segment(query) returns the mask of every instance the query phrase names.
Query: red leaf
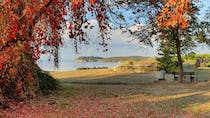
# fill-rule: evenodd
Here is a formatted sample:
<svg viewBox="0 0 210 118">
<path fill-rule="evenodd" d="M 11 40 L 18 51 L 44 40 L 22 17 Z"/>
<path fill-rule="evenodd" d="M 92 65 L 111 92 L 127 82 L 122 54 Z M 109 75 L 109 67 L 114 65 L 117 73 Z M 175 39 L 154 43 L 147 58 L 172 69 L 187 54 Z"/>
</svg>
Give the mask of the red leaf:
<svg viewBox="0 0 210 118">
<path fill-rule="evenodd" d="M 96 0 L 89 0 L 89 2 L 92 6 L 93 5 L 96 3 Z"/>
</svg>

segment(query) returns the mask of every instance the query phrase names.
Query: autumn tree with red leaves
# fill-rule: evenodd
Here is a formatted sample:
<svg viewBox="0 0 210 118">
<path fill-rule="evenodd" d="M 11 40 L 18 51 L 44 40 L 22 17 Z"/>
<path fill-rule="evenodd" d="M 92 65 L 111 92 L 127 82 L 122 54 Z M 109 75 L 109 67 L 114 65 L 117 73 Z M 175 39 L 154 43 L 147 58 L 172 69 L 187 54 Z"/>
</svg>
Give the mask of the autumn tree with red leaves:
<svg viewBox="0 0 210 118">
<path fill-rule="evenodd" d="M 56 0 L 51 1 L 45 0 L 41 1 L 33 0 L 24 0 L 26 1 L 18 0 L 2 0 L 0 3 L 0 92 L 5 98 L 17 100 L 31 96 L 36 88 L 38 81 L 36 77 L 38 67 L 35 63 L 35 61 L 40 58 L 40 54 L 49 52 L 56 56 L 56 48 L 62 43 L 60 38 L 58 30 L 60 29 L 59 25 L 63 20 L 62 15 L 64 10 L 62 1 Z M 41 46 L 47 46 L 51 48 L 42 49 Z"/>
<path fill-rule="evenodd" d="M 38 85 L 37 71 L 39 68 L 35 62 L 39 59 L 41 54 L 51 54 L 54 58 L 55 66 L 58 66 L 58 50 L 61 45 L 62 47 L 62 32 L 65 28 L 66 21 L 63 16 L 67 15 L 71 17 L 69 26 L 67 26 L 69 29 L 69 37 L 75 39 L 75 44 L 79 42 L 80 43 L 86 41 L 85 36 L 85 32 L 82 30 L 83 24 L 88 23 L 86 16 L 87 12 L 91 12 L 95 9 L 95 16 L 99 24 L 101 35 L 104 39 L 108 25 L 106 15 L 106 10 L 104 6 L 103 2 L 101 3 L 97 0 L 91 0 L 87 1 L 83 0 L 71 0 L 73 1 L 65 0 L 1 0 L 0 3 L 0 92 L 5 98 L 18 100 L 33 95 L 34 91 Z"/>
</svg>

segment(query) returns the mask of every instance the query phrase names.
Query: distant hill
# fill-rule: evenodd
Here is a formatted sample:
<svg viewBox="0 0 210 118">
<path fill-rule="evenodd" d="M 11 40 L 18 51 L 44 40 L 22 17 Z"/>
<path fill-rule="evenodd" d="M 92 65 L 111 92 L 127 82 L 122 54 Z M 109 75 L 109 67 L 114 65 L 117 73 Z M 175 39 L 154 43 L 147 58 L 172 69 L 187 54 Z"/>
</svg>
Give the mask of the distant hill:
<svg viewBox="0 0 210 118">
<path fill-rule="evenodd" d="M 77 58 L 73 61 L 78 62 L 97 62 L 99 60 L 104 59 L 101 57 L 87 56 L 82 56 Z"/>
<path fill-rule="evenodd" d="M 101 57 L 87 56 L 81 56 L 83 57 L 79 57 L 75 59 L 75 62 L 117 62 L 132 61 L 141 61 L 149 58 L 151 57 L 136 56 L 128 56 L 114 57 L 103 58 Z"/>
</svg>

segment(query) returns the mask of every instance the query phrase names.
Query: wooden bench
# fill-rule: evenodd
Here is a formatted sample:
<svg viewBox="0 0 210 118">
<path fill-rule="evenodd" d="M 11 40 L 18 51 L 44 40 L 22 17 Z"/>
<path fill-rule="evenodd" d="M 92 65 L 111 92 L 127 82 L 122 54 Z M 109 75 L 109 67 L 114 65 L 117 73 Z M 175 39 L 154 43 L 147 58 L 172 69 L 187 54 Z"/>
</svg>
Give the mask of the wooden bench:
<svg viewBox="0 0 210 118">
<path fill-rule="evenodd" d="M 184 79 L 186 79 L 186 75 L 187 75 L 191 76 L 189 77 L 191 82 L 195 82 L 195 79 L 197 83 L 198 80 L 196 76 L 196 72 L 192 71 L 189 72 L 183 72 L 184 76 Z M 174 72 L 172 73 L 174 77 L 174 80 L 178 80 L 179 76 L 179 72 Z"/>
</svg>

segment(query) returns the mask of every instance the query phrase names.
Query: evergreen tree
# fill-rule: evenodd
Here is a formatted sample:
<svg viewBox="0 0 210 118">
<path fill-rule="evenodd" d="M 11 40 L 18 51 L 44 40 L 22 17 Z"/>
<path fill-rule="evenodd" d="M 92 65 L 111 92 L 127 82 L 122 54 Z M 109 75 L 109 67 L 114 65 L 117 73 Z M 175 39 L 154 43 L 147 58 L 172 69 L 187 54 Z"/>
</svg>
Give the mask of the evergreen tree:
<svg viewBox="0 0 210 118">
<path fill-rule="evenodd" d="M 176 66 L 177 66 L 177 62 L 175 57 L 176 55 L 175 46 L 174 42 L 170 42 L 167 40 L 163 40 L 160 44 L 160 46 L 158 50 L 158 55 L 160 56 L 156 59 L 158 62 L 158 70 L 164 70 L 168 73 L 170 73 L 175 70 Z"/>
</svg>

